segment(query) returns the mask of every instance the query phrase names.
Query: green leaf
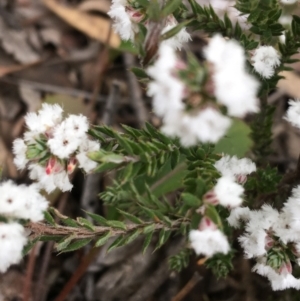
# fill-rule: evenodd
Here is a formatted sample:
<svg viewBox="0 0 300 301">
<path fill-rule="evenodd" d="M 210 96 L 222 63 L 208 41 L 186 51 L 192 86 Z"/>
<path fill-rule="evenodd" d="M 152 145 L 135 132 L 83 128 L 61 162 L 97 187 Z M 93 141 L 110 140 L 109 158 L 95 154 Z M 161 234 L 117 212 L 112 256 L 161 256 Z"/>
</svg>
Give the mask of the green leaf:
<svg viewBox="0 0 300 301">
<path fill-rule="evenodd" d="M 199 207 L 201 204 L 201 200 L 192 194 L 188 193 L 182 193 L 181 196 L 182 197 L 185 204 L 191 207 Z"/>
<path fill-rule="evenodd" d="M 111 227 L 120 229 L 125 230 L 127 230 L 127 228 L 125 224 L 123 222 L 114 220 L 108 220 L 107 223 L 107 225 Z"/>
<path fill-rule="evenodd" d="M 165 244 L 169 237 L 170 237 L 171 231 L 163 229 L 162 229 L 159 234 L 159 237 L 157 245 L 155 250 L 159 249 L 163 244 Z"/>
<path fill-rule="evenodd" d="M 122 235 L 120 236 L 114 240 L 114 241 L 109 247 L 107 251 L 107 253 L 116 248 L 122 245 L 124 242 L 125 241 L 123 236 Z"/>
<path fill-rule="evenodd" d="M 140 229 L 138 229 L 136 230 L 128 236 L 127 237 L 125 243 L 126 244 L 128 244 L 135 240 L 141 233 Z"/>
<path fill-rule="evenodd" d="M 142 251 L 143 249 L 143 253 L 145 253 L 149 246 L 151 242 L 153 235 L 154 232 L 152 231 L 148 233 L 147 233 L 145 237 L 145 240 L 144 241 Z"/>
<path fill-rule="evenodd" d="M 93 224 L 88 220 L 82 217 L 78 217 L 77 220 L 78 223 L 83 226 L 89 230 L 93 231 L 94 233 L 95 229 L 95 228 Z"/>
<path fill-rule="evenodd" d="M 97 239 L 96 244 L 95 242 L 95 247 L 99 247 L 105 244 L 106 244 L 106 243 L 109 239 L 111 237 L 112 233 L 110 231 L 108 232 L 104 235 Z"/>
<path fill-rule="evenodd" d="M 144 222 L 141 220 L 137 217 L 129 213 L 119 209 L 117 209 L 121 214 L 129 220 L 136 224 L 141 224 Z"/>
<path fill-rule="evenodd" d="M 218 212 L 217 211 L 216 207 L 215 207 L 211 205 L 207 205 L 205 211 L 205 215 L 211 219 L 218 227 L 218 228 L 222 230 L 223 228 L 223 226 L 222 221 Z"/>
<path fill-rule="evenodd" d="M 84 212 L 98 223 L 98 224 L 106 226 L 109 224 L 107 223 L 108 221 L 102 216 L 88 212 L 84 211 Z"/>
<path fill-rule="evenodd" d="M 92 238 L 83 238 L 85 239 L 81 239 L 74 242 L 68 245 L 64 250 L 60 252 L 60 254 L 62 253 L 74 251 L 79 249 L 83 247 L 89 243 L 91 242 Z"/>
<path fill-rule="evenodd" d="M 181 23 L 180 23 L 165 33 L 161 36 L 161 40 L 165 40 L 170 38 L 174 36 L 178 33 L 185 27 L 194 20 L 187 20 L 185 21 Z"/>
<path fill-rule="evenodd" d="M 145 70 L 141 68 L 136 67 L 132 67 L 130 70 L 135 74 L 137 78 L 145 79 L 149 79 L 149 77 Z"/>
<path fill-rule="evenodd" d="M 152 224 L 148 224 L 150 225 L 144 227 L 143 232 L 144 234 L 148 234 L 154 232 L 155 230 L 155 225 L 153 222 Z"/>
<path fill-rule="evenodd" d="M 68 226 L 73 227 L 78 227 L 77 223 L 72 219 L 70 218 L 64 218 L 66 219 L 61 219 L 62 223 Z"/>
<path fill-rule="evenodd" d="M 58 243 L 57 243 L 55 247 L 58 252 L 62 251 L 67 248 L 70 244 L 72 240 L 75 240 L 73 239 L 77 237 L 75 235 L 71 235 L 65 238 L 63 238 L 63 240 Z"/>
<path fill-rule="evenodd" d="M 182 0 L 169 0 L 166 4 L 164 8 L 162 10 L 162 16 L 166 17 L 170 15 L 179 7 L 182 2 Z"/>
<path fill-rule="evenodd" d="M 251 148 L 253 143 L 249 136 L 250 132 L 251 132 L 250 127 L 240 120 L 234 120 L 231 127 L 228 131 L 225 137 L 218 142 L 215 147 L 215 153 L 225 153 L 231 155 L 235 155 L 239 157 L 243 157 Z"/>
<path fill-rule="evenodd" d="M 111 170 L 119 166 L 119 164 L 109 162 L 107 163 L 103 163 L 99 165 L 94 169 L 94 173 L 100 173 L 106 171 Z"/>
<path fill-rule="evenodd" d="M 51 214 L 47 211 L 44 212 L 44 217 L 45 219 L 50 225 L 55 226 L 56 226 L 56 222 L 55 221 Z"/>
</svg>

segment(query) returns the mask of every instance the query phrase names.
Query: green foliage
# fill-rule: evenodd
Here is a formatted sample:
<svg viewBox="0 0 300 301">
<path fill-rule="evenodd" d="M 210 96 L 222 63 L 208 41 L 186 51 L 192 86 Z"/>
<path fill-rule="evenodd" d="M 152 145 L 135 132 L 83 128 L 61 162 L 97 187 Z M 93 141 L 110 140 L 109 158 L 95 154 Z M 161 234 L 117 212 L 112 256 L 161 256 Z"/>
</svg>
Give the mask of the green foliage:
<svg viewBox="0 0 300 301">
<path fill-rule="evenodd" d="M 233 252 L 231 252 L 225 255 L 223 254 L 217 254 L 207 260 L 205 263 L 206 266 L 211 269 L 214 274 L 217 278 L 223 278 L 227 276 L 228 274 L 233 268 L 232 260 L 234 255 Z"/>
<path fill-rule="evenodd" d="M 184 249 L 179 252 L 179 253 L 175 255 L 170 257 L 168 261 L 170 269 L 176 271 L 176 272 L 180 272 L 180 271 L 188 266 L 190 260 L 191 250 L 192 249 Z"/>
<path fill-rule="evenodd" d="M 263 102 L 260 112 L 256 115 L 254 120 L 251 125 L 251 131 L 252 129 L 251 137 L 254 143 L 252 150 L 254 154 L 255 154 L 257 158 L 257 162 L 260 164 L 264 164 L 266 162 L 266 158 L 272 153 L 271 145 L 272 141 L 272 133 L 273 115 L 276 108 L 271 106 Z"/>
<path fill-rule="evenodd" d="M 225 15 L 223 20 L 220 19 L 211 6 L 207 7 L 203 7 L 198 4 L 195 0 L 189 0 L 190 5 L 191 5 L 194 17 L 194 21 L 189 25 L 194 30 L 202 30 L 207 33 L 213 34 L 218 32 L 225 36 L 238 40 L 245 49 L 246 50 L 250 50 L 254 49 L 258 46 L 258 42 L 253 39 L 250 35 L 246 35 L 242 30 L 238 23 L 234 26 L 231 21 L 225 13 Z"/>
<path fill-rule="evenodd" d="M 230 155 L 235 155 L 239 157 L 245 156 L 247 152 L 249 152 L 253 144 L 253 142 L 250 137 L 251 130 L 249 126 L 244 122 L 238 119 L 234 119 L 232 125 L 225 136 L 216 144 L 215 148 L 215 152 L 220 154 L 224 153 Z"/>
<path fill-rule="evenodd" d="M 273 168 L 269 166 L 266 166 L 266 167 L 262 169 L 258 169 L 256 173 L 248 178 L 247 183 L 246 181 L 245 187 L 246 191 L 256 192 L 254 193 L 256 194 L 273 192 L 277 191 L 277 186 L 282 177 L 279 174 L 277 168 Z"/>
<path fill-rule="evenodd" d="M 255 34 L 260 35 L 261 42 L 267 44 L 271 43 L 274 36 L 280 36 L 284 30 L 283 26 L 278 22 L 279 17 L 280 17 L 282 12 L 280 8 L 277 0 L 266 0 L 262 1 L 256 0 L 237 0 L 235 7 L 244 14 L 248 14 L 247 20 L 252 26 L 249 30 Z"/>
</svg>

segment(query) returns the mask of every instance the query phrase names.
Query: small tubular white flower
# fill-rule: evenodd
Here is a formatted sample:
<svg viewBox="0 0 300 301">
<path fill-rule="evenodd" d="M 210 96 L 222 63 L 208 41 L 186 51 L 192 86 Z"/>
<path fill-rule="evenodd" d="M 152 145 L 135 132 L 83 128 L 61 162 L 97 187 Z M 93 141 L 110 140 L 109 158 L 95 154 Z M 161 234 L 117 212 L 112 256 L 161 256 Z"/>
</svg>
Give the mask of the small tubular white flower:
<svg viewBox="0 0 300 301">
<path fill-rule="evenodd" d="M 236 183 L 235 182 L 232 177 L 222 177 L 220 178 L 219 178 L 216 184 L 213 189 L 213 190 L 220 205 L 231 208 L 237 207 L 241 205 L 243 201 L 242 195 L 244 191 L 244 188 L 240 185 Z"/>
<path fill-rule="evenodd" d="M 229 252 L 230 248 L 227 238 L 219 229 L 214 230 L 208 229 L 203 231 L 195 230 L 190 230 L 189 237 L 191 245 L 197 255 L 201 254 L 210 257 L 217 253 L 221 253 L 226 254 Z"/>
<path fill-rule="evenodd" d="M 219 103 L 225 105 L 227 108 L 229 115 L 237 117 L 243 117 L 248 113 L 254 113 L 259 111 L 258 100 L 256 96 L 259 86 L 259 82 L 252 76 L 247 73 L 246 66 L 246 59 L 244 53 L 244 49 L 234 40 L 227 41 L 219 35 L 215 35 L 210 41 L 207 47 L 204 49 L 204 53 L 207 60 L 213 64 L 213 80 L 215 87 L 215 95 Z"/>
<path fill-rule="evenodd" d="M 254 54 L 252 58 L 253 66 L 257 73 L 258 73 L 264 78 L 270 78 L 274 75 L 275 71 L 275 68 L 279 66 L 280 64 L 280 56 L 276 49 L 271 46 L 259 46 L 254 52 Z"/>
<path fill-rule="evenodd" d="M 29 130 L 34 133 L 46 133 L 58 124 L 62 119 L 62 114 L 63 110 L 62 109 L 59 105 L 55 104 L 56 105 L 52 105 L 45 103 L 44 103 L 38 113 L 28 113 L 25 117 L 25 122 Z"/>
<path fill-rule="evenodd" d="M 154 64 L 147 69 L 147 73 L 151 76 L 153 80 L 149 83 L 148 88 L 147 95 L 153 97 L 153 110 L 155 114 L 161 117 L 173 111 L 184 110 L 184 105 L 182 102 L 185 86 L 173 73 L 179 60 L 177 59 L 175 51 L 169 46 L 163 43 L 159 48 L 158 53 L 158 58 Z"/>
<path fill-rule="evenodd" d="M 76 137 L 78 139 L 85 138 L 87 132 L 89 128 L 89 125 L 87 117 L 84 116 L 80 114 L 81 115 L 70 115 L 66 118 L 64 122 L 65 124 L 65 130 L 67 135 Z"/>
<path fill-rule="evenodd" d="M 247 233 L 239 237 L 239 239 L 238 239 L 240 243 L 243 248 L 246 258 L 251 258 L 261 256 L 265 254 L 266 254 L 267 250 L 266 249 L 267 238 L 267 234 L 264 230 L 260 229 L 255 232 L 251 233 Z"/>
<path fill-rule="evenodd" d="M 78 161 L 80 169 L 81 168 L 87 173 L 93 170 L 97 165 L 97 163 L 88 158 L 87 154 L 90 152 L 97 151 L 100 149 L 100 144 L 94 141 L 87 139 L 85 139 L 81 144 L 79 148 L 79 152 L 77 153 L 76 158 Z"/>
<path fill-rule="evenodd" d="M 4 273 L 9 267 L 11 265 L 19 263 L 22 258 L 22 251 L 27 242 L 27 237 L 26 239 L 24 228 L 20 224 L 16 223 L 10 223 L 6 224 L 2 223 L 0 225 L 0 246 L 1 244 L 0 253 L 0 272 Z"/>
<path fill-rule="evenodd" d="M 191 40 L 191 36 L 189 34 L 186 30 L 186 28 L 183 28 L 174 36 L 169 39 L 163 41 L 163 44 L 167 44 L 168 45 L 174 49 L 178 49 L 180 50 L 182 46 L 182 44 L 186 43 Z M 166 25 L 162 31 L 162 35 L 163 34 L 174 28 L 178 23 L 176 19 L 175 19 L 173 15 L 169 15 L 167 18 L 166 23 Z"/>
<path fill-rule="evenodd" d="M 46 199 L 41 195 L 37 189 L 37 186 L 33 184 L 29 186 L 21 185 L 18 186 L 11 181 L 7 181 L 0 184 L 0 214 L 10 218 L 17 218 L 28 219 L 34 222 L 42 221 L 44 217 L 43 212 L 48 208 L 48 203 Z"/>
<path fill-rule="evenodd" d="M 29 176 L 32 180 L 36 180 L 37 184 L 40 189 L 44 189 L 49 193 L 53 192 L 56 188 L 60 188 L 63 192 L 71 190 L 73 186 L 70 182 L 67 172 L 65 170 L 59 171 L 61 172 L 47 174 L 45 169 L 46 168 L 38 164 L 31 164 L 28 166 L 29 172 Z"/>
<path fill-rule="evenodd" d="M 224 136 L 231 124 L 231 121 L 228 117 L 224 116 L 215 109 L 213 108 L 206 108 L 194 114 L 189 114 L 188 112 L 180 111 L 176 114 L 173 112 L 167 115 L 163 118 L 164 124 L 162 128 L 161 127 L 162 132 L 169 136 L 175 137 L 179 137 L 181 144 L 185 146 L 189 146 L 194 145 L 200 141 L 204 143 L 208 142 L 215 143 L 218 141 Z"/>
<path fill-rule="evenodd" d="M 110 10 L 107 14 L 114 20 L 113 27 L 123 40 L 129 40 L 134 41 L 135 34 L 138 32 L 138 28 L 137 24 L 142 16 L 139 12 L 130 7 L 130 6 L 126 0 L 113 0 Z M 138 21 L 135 24 L 134 20 Z"/>
<path fill-rule="evenodd" d="M 300 128 L 300 100 L 289 100 L 289 107 L 284 118 L 294 126 L 298 128 Z"/>
<path fill-rule="evenodd" d="M 62 159 L 66 159 L 67 158 L 76 151 L 79 146 L 81 142 L 81 141 L 80 137 L 77 137 L 76 134 L 71 132 L 65 120 L 61 124 L 56 127 L 54 131 L 53 136 L 51 139 L 49 139 L 47 143 L 51 151 L 51 153 Z"/>
<path fill-rule="evenodd" d="M 230 157 L 229 155 L 225 155 L 213 165 L 223 176 L 230 176 L 235 177 L 238 182 L 240 183 L 244 183 L 247 177 L 246 176 L 251 173 L 256 171 L 256 166 L 254 162 L 247 158 L 245 158 L 239 159 L 235 156 Z"/>
<path fill-rule="evenodd" d="M 14 158 L 14 162 L 17 168 L 21 170 L 25 168 L 27 163 L 28 163 L 28 160 L 26 156 L 27 146 L 24 141 L 23 139 L 18 138 L 13 141 L 13 153 L 15 157 Z"/>
<path fill-rule="evenodd" d="M 251 212 L 249 208 L 247 207 L 238 207 L 232 209 L 228 218 L 227 219 L 228 223 L 233 227 L 235 228 L 239 228 L 241 225 L 241 221 L 245 222 L 249 220 L 251 215 Z"/>
</svg>

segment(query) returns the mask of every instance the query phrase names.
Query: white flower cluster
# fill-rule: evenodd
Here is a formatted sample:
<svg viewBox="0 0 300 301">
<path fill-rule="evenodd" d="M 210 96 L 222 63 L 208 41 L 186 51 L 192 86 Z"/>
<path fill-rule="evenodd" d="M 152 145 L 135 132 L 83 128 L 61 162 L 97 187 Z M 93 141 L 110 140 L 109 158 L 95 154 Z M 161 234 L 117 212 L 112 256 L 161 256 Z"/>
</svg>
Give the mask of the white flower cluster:
<svg viewBox="0 0 300 301">
<path fill-rule="evenodd" d="M 227 208 L 233 208 L 237 207 L 236 211 L 243 202 L 242 195 L 245 189 L 239 184 L 236 181 L 245 183 L 247 179 L 247 175 L 255 171 L 256 171 L 256 166 L 251 160 L 246 158 L 240 159 L 234 156 L 232 157 L 226 155 L 214 164 L 215 168 L 223 175 L 218 180 L 214 188 L 206 193 L 203 197 L 204 205 L 199 210 L 204 216 L 200 222 L 198 230 L 192 230 L 189 235 L 190 243 L 197 255 L 202 254 L 208 257 L 210 257 L 217 253 L 227 254 L 230 249 L 229 244 L 226 237 L 209 218 L 205 216 L 206 208 L 207 204 L 214 205 L 218 205 L 218 204 Z"/>
<path fill-rule="evenodd" d="M 28 130 L 24 135 L 24 139 L 16 139 L 13 144 L 13 150 L 15 157 L 14 162 L 19 169 L 23 169 L 28 166 L 30 178 L 37 181 L 40 188 L 45 189 L 49 194 L 57 187 L 64 191 L 72 190 L 72 186 L 68 175 L 72 173 L 77 165 L 88 173 L 96 167 L 96 163 L 91 160 L 87 157 L 88 152 L 97 151 L 100 147 L 99 143 L 89 139 L 87 132 L 89 128 L 89 124 L 87 118 L 82 115 L 70 115 L 63 120 L 63 109 L 58 105 L 43 104 L 41 110 L 37 113 L 28 113 L 25 118 L 26 125 Z"/>
<path fill-rule="evenodd" d="M 243 201 L 242 195 L 245 189 L 239 184 L 244 184 L 247 180 L 247 175 L 251 173 L 256 171 L 256 166 L 254 162 L 247 158 L 239 159 L 235 156 L 231 157 L 227 155 L 224 156 L 213 165 L 219 171 L 222 176 L 218 179 L 216 184 L 213 189 L 209 191 L 205 194 L 203 198 L 204 202 L 215 205 L 219 204 L 230 209 L 237 207 L 241 205 Z"/>
<path fill-rule="evenodd" d="M 252 61 L 253 66 L 256 72 L 260 74 L 263 78 L 269 79 L 273 76 L 275 72 L 275 68 L 279 66 L 280 64 L 280 56 L 276 49 L 271 46 L 261 46 L 256 49 L 255 50 L 253 55 L 251 59 Z"/>
<path fill-rule="evenodd" d="M 18 263 L 22 257 L 22 251 L 27 242 L 27 238 L 25 232 L 24 227 L 15 220 L 22 219 L 29 220 L 33 222 L 39 221 L 43 219 L 43 212 L 48 208 L 48 201 L 42 196 L 41 196 L 36 185 L 27 186 L 23 185 L 16 186 L 12 181 L 7 181 L 0 184 L 0 216 L 6 219 L 7 223 L 0 222 L 0 272 L 5 272 L 10 265 Z"/>
<path fill-rule="evenodd" d="M 125 0 L 113 0 L 112 5 L 108 14 L 114 21 L 113 27 L 123 40 L 128 40 L 135 41 L 135 36 L 139 30 L 138 23 L 143 23 L 147 28 L 146 16 L 141 9 L 137 9 L 132 6 L 129 1 Z M 169 39 L 163 42 L 176 49 L 180 49 L 182 46 L 182 44 L 188 42 L 191 38 L 187 32 L 185 27 L 176 34 L 176 35 Z M 163 34 L 175 27 L 178 23 L 173 15 L 169 15 L 165 21 L 165 25 L 161 33 Z"/>
<path fill-rule="evenodd" d="M 289 103 L 289 107 L 284 118 L 294 126 L 298 128 L 300 128 L 300 100 L 290 100 Z"/>
<path fill-rule="evenodd" d="M 206 59 L 213 64 L 214 71 L 213 74 L 213 80 L 215 87 L 215 95 L 219 103 L 227 107 L 228 113 L 230 116 L 239 117 L 243 117 L 248 113 L 254 113 L 259 111 L 258 100 L 256 96 L 259 86 L 259 82 L 246 71 L 246 60 L 243 47 L 240 46 L 237 41 L 231 40 L 227 41 L 219 35 L 215 35 L 211 40 L 208 46 L 205 50 Z"/>
<path fill-rule="evenodd" d="M 257 262 L 253 269 L 259 274 L 266 277 L 270 280 L 273 290 L 282 290 L 288 288 L 293 288 L 300 289 L 300 279 L 296 279 L 292 274 L 292 266 L 289 258 L 286 254 L 284 259 L 279 267 L 274 268 L 268 262 L 268 255 L 273 249 L 282 250 L 284 255 L 285 248 L 289 248 L 294 254 L 296 258 L 300 258 L 300 185 L 292 191 L 291 196 L 284 205 L 281 211 L 276 210 L 269 205 L 265 205 L 259 210 L 251 210 L 246 207 L 233 209 L 228 219 L 229 224 L 235 228 L 239 228 L 244 224 L 245 230 L 245 234 L 238 238 L 240 242 L 247 258 L 256 258 Z"/>
<path fill-rule="evenodd" d="M 205 101 L 202 95 L 198 95 L 198 108 L 187 108 L 186 103 L 188 103 L 190 98 L 197 98 L 187 83 L 188 78 L 180 79 L 180 71 L 186 71 L 188 67 L 181 61 L 177 57 L 173 49 L 165 45 L 161 45 L 158 52 L 159 56 L 155 64 L 147 69 L 147 72 L 152 79 L 148 86 L 148 95 L 153 97 L 153 112 L 164 120 L 162 130 L 166 135 L 179 137 L 183 146 L 189 146 L 197 144 L 198 142 L 211 143 L 215 143 L 224 136 L 231 124 L 231 119 L 223 115 L 218 108 L 219 104 L 227 107 L 228 115 L 236 117 L 242 117 L 247 113 L 258 112 L 258 105 L 256 95 L 258 87 L 258 82 L 246 72 L 245 65 L 245 60 L 243 48 L 236 42 L 231 41 L 227 41 L 219 36 L 215 36 L 210 42 L 209 46 L 205 50 L 206 57 L 210 63 L 213 63 L 213 78 L 214 94 L 218 103 Z"/>
</svg>

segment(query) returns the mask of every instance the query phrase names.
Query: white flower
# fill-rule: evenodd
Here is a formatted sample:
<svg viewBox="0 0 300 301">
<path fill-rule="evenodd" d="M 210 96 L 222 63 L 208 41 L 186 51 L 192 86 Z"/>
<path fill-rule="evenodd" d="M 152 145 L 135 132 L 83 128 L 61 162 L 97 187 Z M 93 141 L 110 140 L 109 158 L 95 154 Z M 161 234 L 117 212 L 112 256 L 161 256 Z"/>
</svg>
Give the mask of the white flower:
<svg viewBox="0 0 300 301">
<path fill-rule="evenodd" d="M 231 120 L 227 117 L 223 115 L 213 108 L 206 108 L 196 113 L 192 114 L 184 111 L 180 111 L 176 114 L 173 112 L 165 116 L 163 120 L 164 124 L 161 130 L 167 135 L 175 137 L 179 137 L 182 145 L 187 146 L 195 145 L 199 141 L 204 143 L 208 142 L 215 143 L 221 139 L 224 136 L 231 124 Z"/>
<path fill-rule="evenodd" d="M 134 11 L 130 6 L 126 0 L 113 0 L 112 3 L 110 10 L 107 14 L 114 20 L 113 27 L 123 40 L 129 40 L 134 41 L 135 34 L 138 32 L 138 27 L 134 20 L 140 20 L 141 15 L 138 11 Z M 136 17 L 133 15 L 136 14 Z"/>
<path fill-rule="evenodd" d="M 25 117 L 25 122 L 29 130 L 34 133 L 47 133 L 47 131 L 51 131 L 53 127 L 54 127 L 60 122 L 62 118 L 62 114 L 63 110 L 60 106 L 56 104 L 52 105 L 45 103 L 44 103 L 38 113 L 28 113 Z"/>
<path fill-rule="evenodd" d="M 87 154 L 90 152 L 97 151 L 100 149 L 100 144 L 94 141 L 87 139 L 85 139 L 80 145 L 78 154 L 76 155 L 76 159 L 78 160 L 80 169 L 81 168 L 85 170 L 84 171 L 88 173 L 89 172 L 93 170 L 97 165 L 97 163 L 88 158 Z"/>
<path fill-rule="evenodd" d="M 178 49 L 180 50 L 182 46 L 182 44 L 186 43 L 191 40 L 191 36 L 189 34 L 186 30 L 186 28 L 183 28 L 174 36 L 169 39 L 163 41 L 163 44 L 166 44 L 174 49 Z M 166 19 L 166 25 L 162 31 L 162 35 L 163 34 L 174 28 L 178 23 L 176 19 L 175 19 L 173 15 L 169 15 Z"/>
<path fill-rule="evenodd" d="M 46 171 L 45 167 L 42 166 L 38 164 L 30 164 L 28 167 L 29 171 L 30 169 L 29 176 L 32 180 L 36 180 L 39 188 L 44 189 L 49 193 L 53 191 L 57 188 L 58 188 L 64 192 L 66 191 L 70 191 L 71 190 L 73 186 L 70 182 L 67 172 L 65 170 L 59 171 L 61 172 L 47 174 Z"/>
<path fill-rule="evenodd" d="M 14 160 L 14 162 L 17 167 L 17 168 L 21 170 L 25 168 L 25 167 L 28 162 L 28 160 L 26 156 L 27 146 L 23 140 L 19 138 L 13 141 L 13 154 L 15 155 Z"/>
<path fill-rule="evenodd" d="M 191 243 L 191 245 L 197 255 L 201 254 L 210 257 L 217 253 L 221 253 L 226 254 L 229 252 L 230 248 L 228 241 L 225 235 L 218 229 L 214 230 L 208 229 L 203 231 L 195 230 L 191 230 L 189 234 L 189 238 Z"/>
<path fill-rule="evenodd" d="M 265 254 L 267 250 L 266 251 L 267 234 L 264 230 L 260 229 L 258 229 L 258 230 L 252 233 L 247 233 L 242 236 L 240 236 L 238 240 L 243 248 L 246 258 L 249 258 L 261 256 Z"/>
<path fill-rule="evenodd" d="M 27 242 L 27 237 L 26 239 L 24 228 L 20 224 L 16 223 L 10 223 L 6 224 L 2 223 L 0 225 L 0 246 L 1 244 L 0 253 L 0 272 L 4 273 L 10 265 L 19 263 L 22 258 L 22 251 Z"/>
<path fill-rule="evenodd" d="M 300 128 L 300 100 L 289 100 L 289 107 L 284 118 L 294 126 L 298 128 Z"/>
<path fill-rule="evenodd" d="M 262 77 L 267 78 L 267 79 L 272 77 L 273 76 L 275 72 L 275 68 L 279 66 L 280 64 L 280 56 L 276 50 L 276 49 L 271 46 L 259 46 L 254 52 L 254 54 L 252 58 L 253 66 L 257 73 L 259 73 Z"/>
<path fill-rule="evenodd" d="M 225 155 L 219 160 L 214 164 L 214 166 L 222 175 L 223 176 L 230 176 L 235 177 L 238 182 L 240 183 L 244 183 L 247 177 L 247 175 L 251 173 L 256 171 L 256 166 L 254 162 L 247 158 L 239 159 L 235 156 L 230 157 L 229 155 Z"/>
<path fill-rule="evenodd" d="M 244 191 L 244 188 L 240 185 L 236 183 L 235 182 L 232 177 L 223 177 L 219 178 L 216 185 L 214 186 L 213 191 L 215 194 L 219 204 L 225 207 L 228 207 L 233 208 L 241 205 L 243 201 L 242 197 L 241 197 Z"/>
<path fill-rule="evenodd" d="M 297 0 L 280 0 L 281 3 L 285 5 L 289 5 L 294 4 L 299 1 Z"/>
<path fill-rule="evenodd" d="M 247 207 L 238 207 L 232 209 L 228 218 L 227 219 L 228 223 L 233 227 L 236 228 L 240 228 L 241 225 L 240 222 L 241 221 L 245 222 L 249 220 L 251 215 L 250 216 L 251 212 L 250 209 Z"/>
<path fill-rule="evenodd" d="M 264 263 L 258 263 L 253 267 L 253 271 L 254 271 L 259 274 L 266 277 L 270 280 L 272 287 L 273 291 L 279 290 L 283 290 L 289 288 L 294 288 L 299 290 L 300 288 L 300 280 L 295 278 L 292 274 L 289 273 L 285 274 L 279 274 L 273 269 L 269 266 Z"/>
<path fill-rule="evenodd" d="M 213 79 L 215 87 L 215 95 L 219 103 L 224 105 L 227 107 L 229 115 L 237 117 L 243 117 L 248 113 L 258 112 L 259 109 L 258 104 L 258 100 L 256 96 L 259 86 L 259 82 L 253 77 L 248 74 L 246 68 L 246 59 L 244 53 L 244 49 L 234 40 L 227 41 L 219 35 L 215 35 L 210 41 L 208 46 L 205 48 L 204 53 L 209 62 L 213 63 Z"/>
<path fill-rule="evenodd" d="M 68 135 L 72 136 L 72 135 L 78 139 L 85 138 L 86 136 L 86 134 L 89 128 L 89 125 L 87 117 L 86 117 L 81 114 L 79 115 L 70 115 L 66 118 L 64 122 L 65 124 L 65 130 Z"/>
<path fill-rule="evenodd" d="M 28 219 L 34 222 L 42 221 L 44 217 L 43 212 L 47 209 L 48 205 L 47 201 L 39 192 L 36 185 L 24 186 L 26 185 L 16 185 L 11 181 L 7 181 L 0 184 L 0 215 L 12 218 L 17 218 Z"/>
<path fill-rule="evenodd" d="M 66 159 L 67 158 L 76 151 L 79 146 L 81 142 L 81 137 L 76 137 L 76 133 L 72 133 L 69 129 L 68 125 L 67 124 L 64 120 L 61 124 L 56 127 L 53 134 L 53 138 L 49 139 L 47 143 L 50 149 L 51 153 L 62 159 Z"/>
<path fill-rule="evenodd" d="M 161 117 L 173 111 L 184 110 L 184 105 L 182 101 L 184 94 L 185 87 L 182 81 L 181 81 L 174 75 L 174 71 L 179 61 L 174 50 L 169 46 L 165 44 L 161 44 L 159 48 L 158 53 L 158 58 L 154 64 L 147 69 L 147 73 L 151 76 L 153 80 L 149 83 L 148 88 L 147 94 L 153 97 L 153 110 L 155 114 Z"/>
</svg>

